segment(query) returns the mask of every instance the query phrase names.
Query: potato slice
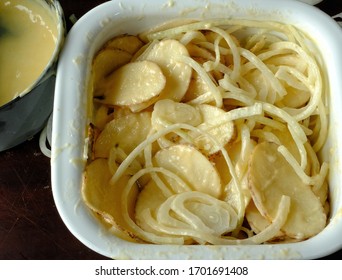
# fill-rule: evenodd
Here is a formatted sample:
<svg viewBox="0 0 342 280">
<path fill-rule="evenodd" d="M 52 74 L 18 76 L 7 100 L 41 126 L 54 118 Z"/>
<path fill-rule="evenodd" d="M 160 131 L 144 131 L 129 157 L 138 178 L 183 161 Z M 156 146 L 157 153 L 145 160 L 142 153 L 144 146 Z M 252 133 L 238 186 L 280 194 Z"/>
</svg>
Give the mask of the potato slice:
<svg viewBox="0 0 342 280">
<path fill-rule="evenodd" d="M 191 80 L 187 91 L 182 101 L 187 102 L 188 102 L 210 91 L 208 86 L 198 74 L 197 72 L 193 71 Z"/>
<path fill-rule="evenodd" d="M 233 166 L 235 166 L 235 171 L 240 181 L 240 185 L 243 197 L 244 197 L 244 205 L 248 205 L 251 199 L 251 195 L 248 186 L 247 171 L 245 167 L 245 162 L 248 163 L 250 154 L 247 155 L 247 158 L 242 158 L 241 152 L 241 142 L 239 141 L 226 145 L 225 148 L 232 162 Z M 217 153 L 213 158 L 215 168 L 218 170 L 224 190 L 223 200 L 224 200 L 235 206 L 237 210 L 240 203 L 240 193 L 237 193 L 237 189 L 234 187 L 231 174 L 226 162 L 226 161 L 221 153 Z M 256 145 L 254 141 L 250 140 L 248 149 L 252 150 Z"/>
<path fill-rule="evenodd" d="M 194 138 L 194 142 L 195 146 L 205 153 L 210 155 L 217 152 L 233 138 L 234 134 L 234 123 L 231 121 L 224 121 L 225 111 L 217 107 L 205 104 L 203 104 L 198 106 L 199 110 L 200 110 L 203 122 L 199 125 L 197 127 L 210 135 L 211 137 L 208 137 L 207 135 L 196 132 L 190 131 L 189 135 Z M 217 144 L 210 139 L 212 138 L 216 140 Z"/>
<path fill-rule="evenodd" d="M 310 92 L 309 90 L 305 91 L 303 91 L 289 87 L 287 87 L 286 90 L 287 93 L 282 100 L 282 102 L 286 107 L 295 108 L 299 108 L 304 107 L 306 103 L 307 103 L 311 96 Z"/>
<path fill-rule="evenodd" d="M 100 131 L 93 123 L 89 123 L 88 129 L 87 132 L 87 139 L 86 137 L 87 144 L 87 148 L 86 152 L 87 158 L 87 163 L 88 163 L 94 159 L 93 149 L 95 142 L 97 138 L 100 133 Z"/>
<path fill-rule="evenodd" d="M 246 208 L 245 216 L 248 223 L 255 234 L 257 234 L 261 232 L 267 228 L 270 224 L 269 220 L 262 216 L 256 207 L 253 201 L 251 201 Z M 284 233 L 280 231 L 274 238 L 282 238 L 284 237 Z"/>
<path fill-rule="evenodd" d="M 152 121 L 152 127 L 158 130 L 161 127 L 163 127 L 163 123 L 175 124 L 178 123 L 185 123 L 193 126 L 197 126 L 202 123 L 202 117 L 198 108 L 184 103 L 176 102 L 172 100 L 168 99 L 163 99 L 155 103 L 151 121 Z"/>
<path fill-rule="evenodd" d="M 119 181 L 114 186 L 109 183 L 112 176 L 108 166 L 108 161 L 105 159 L 96 159 L 86 166 L 86 168 L 84 172 L 82 190 L 82 195 L 85 202 L 90 209 L 96 213 L 106 222 L 112 225 L 116 230 L 115 232 L 126 239 L 132 240 L 133 236 L 130 232 L 130 227 L 125 221 L 122 215 L 121 198 L 123 189 L 126 185 L 129 179 L 127 175 L 121 177 Z M 130 216 L 134 218 L 134 208 L 138 190 L 137 186 L 135 186 L 129 195 L 128 202 L 129 209 L 128 210 Z"/>
<path fill-rule="evenodd" d="M 166 79 L 160 67 L 156 63 L 149 61 L 137 61 L 126 64 L 114 72 L 106 79 L 103 92 L 104 96 L 103 102 L 107 104 L 121 106 L 128 106 L 137 104 L 141 104 L 154 99 L 159 96 L 161 92 L 164 88 L 166 83 Z"/>
<path fill-rule="evenodd" d="M 155 165 L 169 170 L 179 176 L 193 190 L 199 191 L 210 195 L 216 198 L 220 197 L 222 193 L 220 178 L 217 171 L 206 157 L 193 147 L 185 145 L 175 145 L 157 152 L 154 158 Z M 171 189 L 180 189 L 180 187 L 173 184 L 179 184 L 175 181 L 168 177 L 161 175 L 165 180 L 165 182 L 171 186 Z"/>
<path fill-rule="evenodd" d="M 94 154 L 95 158 L 101 157 L 108 158 L 110 151 L 112 147 L 119 147 L 128 155 L 137 146 L 143 141 L 145 140 L 150 131 L 151 127 L 151 112 L 142 112 L 140 113 L 131 113 L 123 116 L 119 118 L 114 119 L 107 124 L 104 129 L 100 134 L 97 139 L 94 146 Z"/>
<path fill-rule="evenodd" d="M 153 109 L 151 123 L 152 121 L 152 128 L 157 131 L 169 125 L 180 123 L 188 124 L 194 126 L 196 126 L 202 123 L 202 118 L 198 108 L 184 103 L 176 102 L 172 100 L 168 99 L 163 99 L 156 102 Z M 158 144 L 163 148 L 165 148 L 175 144 L 176 143 L 180 143 L 182 135 L 187 137 L 187 132 L 179 130 L 178 132 L 183 134 L 179 135 L 173 132 L 166 135 L 158 139 Z"/>
<path fill-rule="evenodd" d="M 119 147 L 112 147 L 109 153 L 108 161 L 109 169 L 113 176 L 116 172 L 119 164 L 120 164 L 126 159 L 128 155 Z M 143 168 L 141 163 L 137 160 L 139 159 L 134 159 L 130 165 L 126 168 L 125 174 L 129 176 L 133 176 Z M 137 183 L 140 187 L 144 186 L 148 183 L 150 179 L 150 175 L 149 174 L 145 174 L 137 179 Z"/>
<path fill-rule="evenodd" d="M 157 63 L 161 68 L 166 78 L 166 84 L 164 89 L 161 94 L 159 99 L 171 99 L 175 101 L 180 101 L 185 94 L 188 88 L 190 82 L 192 70 L 190 66 L 178 61 L 178 58 L 182 56 L 189 56 L 188 52 L 185 46 L 176 40 L 169 39 L 167 40 L 161 41 L 154 45 L 147 55 L 143 57 L 144 59 Z"/>
<path fill-rule="evenodd" d="M 101 86 L 105 78 L 117 69 L 126 64 L 132 59 L 132 55 L 126 52 L 120 50 L 110 49 L 101 49 L 96 55 L 93 61 L 92 68 L 92 76 L 94 88 L 94 97 L 103 96 L 103 91 Z"/>
<path fill-rule="evenodd" d="M 126 35 L 122 35 L 115 37 L 107 42 L 103 48 L 116 49 L 128 52 L 129 54 L 134 55 L 143 45 L 143 43 L 137 36 L 124 34 Z"/>
<path fill-rule="evenodd" d="M 281 144 L 285 146 L 294 157 L 297 161 L 300 161 L 300 154 L 298 150 L 297 146 L 288 128 L 287 128 L 283 130 L 278 130 L 276 129 L 272 130 L 272 131 L 279 140 Z"/>
<path fill-rule="evenodd" d="M 319 199 L 312 191 L 310 186 L 304 184 L 283 156 L 277 151 L 278 145 L 273 143 L 264 142 L 257 145 L 253 151 L 249 167 L 249 185 L 254 203 L 262 215 L 271 221 L 275 218 L 277 206 L 280 202 L 281 197 L 285 195 L 291 198 L 291 203 L 290 212 L 287 221 L 281 230 L 289 237 L 302 240 L 313 236 L 321 231 L 326 226 L 326 215 Z"/>
<path fill-rule="evenodd" d="M 138 225 L 144 230 L 151 232 L 157 233 L 158 232 L 153 229 L 145 222 L 145 218 L 142 214 L 145 209 L 150 209 L 154 214 L 156 210 L 167 198 L 163 195 L 163 194 L 156 184 L 152 179 L 142 190 L 139 195 L 135 206 L 135 217 L 137 225 Z"/>
<path fill-rule="evenodd" d="M 281 144 L 282 145 L 293 155 L 295 159 L 299 162 L 301 161 L 301 156 L 297 146 L 288 128 L 281 130 L 273 129 L 272 132 L 279 140 Z M 309 156 L 308 159 L 307 164 L 305 170 L 306 174 L 310 174 L 311 166 L 311 162 Z"/>
<path fill-rule="evenodd" d="M 94 124 L 98 129 L 103 130 L 106 124 L 111 121 L 114 117 L 114 109 L 109 107 L 105 105 L 100 105 L 96 110 L 94 116 Z"/>
</svg>

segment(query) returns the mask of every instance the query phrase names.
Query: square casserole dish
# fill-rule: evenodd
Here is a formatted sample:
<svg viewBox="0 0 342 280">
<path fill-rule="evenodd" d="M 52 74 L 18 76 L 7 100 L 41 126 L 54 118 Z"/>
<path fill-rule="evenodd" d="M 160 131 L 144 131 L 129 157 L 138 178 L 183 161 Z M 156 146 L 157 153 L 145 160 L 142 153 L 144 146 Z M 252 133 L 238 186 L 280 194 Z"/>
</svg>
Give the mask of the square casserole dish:
<svg viewBox="0 0 342 280">
<path fill-rule="evenodd" d="M 342 248 L 342 194 L 341 190 L 342 174 L 341 166 L 342 154 L 342 71 L 342 30 L 330 17 L 314 7 L 295 1 L 252 0 L 220 1 L 216 0 L 208 1 L 197 0 L 183 1 L 164 1 L 152 0 L 144 3 L 129 0 L 124 2 L 118 1 L 109 1 L 95 8 L 78 20 L 69 33 L 59 61 L 56 83 L 53 117 L 51 170 L 53 196 L 60 215 L 68 229 L 86 246 L 100 254 L 115 259 L 313 259 L 326 256 Z M 87 146 L 87 127 L 89 123 L 88 108 L 92 100 L 89 96 L 88 86 L 93 56 L 105 42 L 116 35 L 127 33 L 136 34 L 175 18 L 220 18 L 230 17 L 279 21 L 292 24 L 311 36 L 321 53 L 326 69 L 327 85 L 330 91 L 329 104 L 329 128 L 328 139 L 321 153 L 321 157 L 330 162 L 329 180 L 331 210 L 326 228 L 314 237 L 301 242 L 285 244 L 275 244 L 222 246 L 214 245 L 166 245 L 138 244 L 123 240 L 108 232 L 90 212 L 83 202 L 81 195 L 82 173 L 86 164 Z"/>
</svg>

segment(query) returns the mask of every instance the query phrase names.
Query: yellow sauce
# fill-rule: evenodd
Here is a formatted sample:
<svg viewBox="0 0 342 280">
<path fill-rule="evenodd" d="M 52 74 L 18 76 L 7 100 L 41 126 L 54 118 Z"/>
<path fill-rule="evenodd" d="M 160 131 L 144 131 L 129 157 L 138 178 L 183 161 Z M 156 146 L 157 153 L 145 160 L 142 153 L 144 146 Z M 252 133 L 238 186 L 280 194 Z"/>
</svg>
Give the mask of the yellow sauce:
<svg viewBox="0 0 342 280">
<path fill-rule="evenodd" d="M 29 0 L 1 0 L 0 3 L 0 106 L 4 105 L 19 95 L 25 93 L 30 87 L 39 77 L 42 73 L 50 60 L 56 46 L 57 36 L 57 17 L 48 6 L 45 1 Z"/>
</svg>

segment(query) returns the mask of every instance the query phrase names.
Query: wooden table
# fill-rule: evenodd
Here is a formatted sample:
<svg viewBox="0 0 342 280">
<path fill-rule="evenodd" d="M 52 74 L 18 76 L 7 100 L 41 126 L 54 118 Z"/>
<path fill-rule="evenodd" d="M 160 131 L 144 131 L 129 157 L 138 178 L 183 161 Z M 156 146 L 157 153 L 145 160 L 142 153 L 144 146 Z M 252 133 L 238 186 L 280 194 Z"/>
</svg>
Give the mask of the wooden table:
<svg viewBox="0 0 342 280">
<path fill-rule="evenodd" d="M 14 260 L 25 259 L 46 259 L 50 260 L 59 259 L 107 259 L 91 250 L 77 240 L 68 230 L 62 221 L 56 209 L 52 194 L 50 176 L 50 160 L 41 153 L 38 142 L 39 136 L 37 134 L 34 138 L 14 148 L 0 153 L 0 259 L 10 259 Z M 69 18 L 73 13 L 78 19 L 90 9 L 106 1 L 92 0 L 60 0 L 65 14 L 68 29 L 72 26 Z M 317 6 L 330 15 L 334 15 L 342 11 L 342 2 L 333 0 L 325 0 Z M 325 258 L 327 259 L 342 259 L 342 250 Z"/>
</svg>

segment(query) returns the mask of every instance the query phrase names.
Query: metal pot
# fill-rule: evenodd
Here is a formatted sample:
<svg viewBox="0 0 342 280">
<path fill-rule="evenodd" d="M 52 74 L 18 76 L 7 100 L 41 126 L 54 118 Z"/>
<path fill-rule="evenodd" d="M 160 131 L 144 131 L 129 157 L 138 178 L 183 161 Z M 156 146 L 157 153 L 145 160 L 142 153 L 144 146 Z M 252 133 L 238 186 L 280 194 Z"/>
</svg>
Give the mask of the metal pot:
<svg viewBox="0 0 342 280">
<path fill-rule="evenodd" d="M 54 94 L 55 78 L 58 56 L 63 44 L 66 32 L 64 13 L 59 2 L 55 0 L 44 0 L 56 15 L 58 27 L 58 36 L 55 50 L 51 58 L 44 71 L 33 85 L 27 90 L 14 99 L 0 107 L 0 151 L 3 151 L 13 147 L 31 138 L 43 128 L 51 113 L 53 106 Z"/>
</svg>

